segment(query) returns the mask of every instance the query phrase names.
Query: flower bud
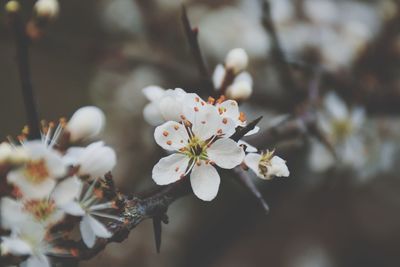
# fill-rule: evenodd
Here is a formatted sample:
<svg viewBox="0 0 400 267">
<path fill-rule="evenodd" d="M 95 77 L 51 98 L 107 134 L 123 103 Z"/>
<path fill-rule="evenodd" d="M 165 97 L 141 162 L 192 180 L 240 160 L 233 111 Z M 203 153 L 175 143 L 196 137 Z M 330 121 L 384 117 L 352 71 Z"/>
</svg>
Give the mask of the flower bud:
<svg viewBox="0 0 400 267">
<path fill-rule="evenodd" d="M 78 175 L 87 175 L 93 178 L 98 178 L 102 177 L 109 172 L 115 167 L 116 163 L 116 152 L 110 147 L 104 146 L 104 142 L 100 141 L 91 144 L 85 148 L 71 148 L 67 151 L 66 156 L 73 165 L 79 166 Z"/>
<path fill-rule="evenodd" d="M 225 66 L 227 69 L 231 69 L 236 74 L 242 71 L 247 68 L 248 64 L 248 56 L 244 49 L 240 48 L 237 48 L 230 50 L 226 57 L 225 62 Z"/>
<path fill-rule="evenodd" d="M 236 101 L 242 100 L 246 100 L 251 96 L 253 89 L 252 90 L 253 82 L 251 75 L 247 72 L 243 72 L 236 76 L 234 80 L 232 85 L 227 88 L 226 95 L 229 99 L 238 100 Z"/>
<path fill-rule="evenodd" d="M 34 8 L 34 9 L 38 17 L 41 18 L 53 19 L 57 17 L 59 13 L 59 5 L 58 0 L 39 0 L 35 3 Z"/>
<path fill-rule="evenodd" d="M 105 116 L 103 112 L 98 108 L 94 106 L 87 106 L 79 109 L 75 112 L 69 121 L 66 126 L 66 130 L 70 133 L 70 141 L 75 142 L 81 140 L 89 139 L 94 137 L 100 133 L 104 127 L 105 123 Z"/>
</svg>

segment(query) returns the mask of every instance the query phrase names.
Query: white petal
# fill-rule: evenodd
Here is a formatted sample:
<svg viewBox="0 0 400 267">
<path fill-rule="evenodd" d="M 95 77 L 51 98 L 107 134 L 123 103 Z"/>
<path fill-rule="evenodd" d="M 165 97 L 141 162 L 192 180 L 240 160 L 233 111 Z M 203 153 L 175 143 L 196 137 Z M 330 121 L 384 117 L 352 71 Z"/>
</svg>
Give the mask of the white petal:
<svg viewBox="0 0 400 267">
<path fill-rule="evenodd" d="M 277 156 L 273 156 L 271 160 L 271 166 L 268 171 L 269 173 L 269 175 L 271 175 L 279 177 L 288 177 L 290 173 L 286 164 L 286 161 L 281 158 Z"/>
<path fill-rule="evenodd" d="M 182 104 L 183 102 L 182 111 L 185 118 L 186 119 L 193 123 L 194 121 L 194 117 L 199 113 L 201 113 L 205 111 L 211 105 L 206 102 L 196 94 L 194 93 L 188 93 L 183 97 Z"/>
<path fill-rule="evenodd" d="M 203 110 L 193 113 L 192 121 L 193 127 L 192 125 L 192 130 L 195 136 L 202 140 L 206 140 L 215 135 L 217 135 L 218 131 L 221 127 L 223 125 L 222 120 L 216 108 L 216 107 L 207 104 Z"/>
<path fill-rule="evenodd" d="M 316 141 L 312 141 L 311 146 L 311 150 L 309 154 L 309 160 L 310 166 L 312 170 L 318 172 L 322 172 L 333 166 L 335 164 L 335 160 L 330 152 L 323 145 Z"/>
<path fill-rule="evenodd" d="M 234 140 L 227 138 L 223 138 L 218 140 L 210 146 L 207 150 L 207 154 L 209 159 L 217 164 L 220 168 L 231 169 L 242 163 L 245 156 L 242 146 L 241 148 Z"/>
<path fill-rule="evenodd" d="M 75 112 L 67 124 L 66 128 L 69 132 L 71 141 L 74 142 L 81 140 L 89 139 L 94 137 L 98 135 L 103 129 L 105 125 L 105 116 L 103 112 L 98 108 L 94 106 L 87 106 L 79 109 Z"/>
<path fill-rule="evenodd" d="M 191 185 L 194 193 L 197 197 L 205 201 L 209 201 L 213 200 L 216 196 L 218 192 L 220 183 L 220 177 L 216 169 L 210 164 L 205 164 L 203 161 L 200 166 L 196 164 L 193 168 L 190 178 Z"/>
<path fill-rule="evenodd" d="M 189 158 L 182 154 L 176 153 L 169 156 L 163 158 L 159 160 L 159 161 L 154 167 L 152 171 L 152 177 L 155 182 L 159 185 L 164 185 L 172 183 L 179 180 L 185 173 L 189 163 Z"/>
<path fill-rule="evenodd" d="M 352 126 L 357 130 L 361 128 L 366 119 L 365 109 L 361 107 L 355 107 L 352 111 L 351 118 Z"/>
<path fill-rule="evenodd" d="M 97 237 L 104 238 L 108 238 L 112 236 L 112 235 L 103 224 L 93 217 L 89 215 L 88 215 L 84 217 L 88 222 L 91 228 Z"/>
<path fill-rule="evenodd" d="M 78 198 L 81 192 L 82 188 L 82 184 L 81 180 L 76 177 L 70 177 L 61 182 L 57 185 L 52 193 L 52 198 L 57 206 L 61 206 L 65 205 L 70 202 L 71 202 L 76 198 Z"/>
<path fill-rule="evenodd" d="M 45 180 L 38 184 L 34 184 L 27 180 L 22 169 L 10 172 L 7 176 L 7 180 L 17 186 L 22 193 L 25 198 L 32 198 L 34 199 L 43 198 L 49 195 L 55 186 L 56 184 L 55 180 L 50 178 Z"/>
<path fill-rule="evenodd" d="M 213 73 L 212 80 L 213 80 L 214 88 L 219 89 L 221 86 L 225 76 L 225 69 L 222 64 L 218 64 L 215 69 Z"/>
<path fill-rule="evenodd" d="M 234 83 L 235 83 L 243 82 L 249 84 L 250 87 L 254 86 L 253 85 L 253 80 L 251 75 L 247 72 L 242 72 L 238 75 L 237 75 L 234 81 Z"/>
<path fill-rule="evenodd" d="M 250 136 L 256 134 L 260 131 L 260 127 L 259 126 L 255 126 L 254 128 L 244 135 L 246 136 Z"/>
<path fill-rule="evenodd" d="M 238 143 L 238 145 L 245 145 L 246 147 L 245 151 L 249 153 L 254 153 L 258 151 L 258 149 L 257 148 L 242 140 L 239 140 Z"/>
<path fill-rule="evenodd" d="M 162 124 L 165 121 L 159 109 L 158 104 L 159 103 L 150 103 L 146 105 L 143 111 L 143 115 L 145 119 L 150 125 L 155 126 Z"/>
<path fill-rule="evenodd" d="M 337 120 L 341 120 L 346 119 L 349 114 L 348 109 L 344 101 L 339 98 L 335 93 L 331 92 L 326 95 L 326 96 L 324 100 L 324 103 L 327 110 L 332 117 Z"/>
<path fill-rule="evenodd" d="M 183 113 L 182 108 L 182 102 L 178 100 L 177 100 L 175 96 L 166 96 L 159 100 L 158 106 L 161 114 L 164 121 L 177 121 L 177 122 L 181 121 Z"/>
<path fill-rule="evenodd" d="M 148 86 L 142 89 L 143 94 L 145 95 L 148 100 L 152 102 L 155 101 L 159 100 L 165 93 L 165 90 L 162 88 L 158 86 L 154 86 Z"/>
<path fill-rule="evenodd" d="M 78 161 L 79 165 L 80 165 L 79 172 L 80 175 L 89 175 L 93 178 L 103 177 L 106 173 L 110 171 L 115 167 L 116 163 L 116 153 L 111 147 L 105 146 L 103 142 L 95 142 L 86 147 Z"/>
<path fill-rule="evenodd" d="M 231 69 L 236 73 L 237 73 L 243 70 L 247 67 L 248 63 L 248 56 L 245 50 L 241 48 L 237 48 L 230 50 L 227 55 L 225 60 L 225 64 L 226 68 L 230 68 Z"/>
<path fill-rule="evenodd" d="M 15 200 L 8 197 L 4 197 L 1 199 L 0 206 L 1 226 L 5 229 L 17 229 L 20 224 L 25 220 L 29 218 L 28 214 L 23 212 L 23 206 L 22 202 L 18 201 Z"/>
<path fill-rule="evenodd" d="M 81 206 L 78 202 L 70 202 L 60 207 L 63 211 L 71 215 L 76 216 L 83 216 L 85 213 Z"/>
<path fill-rule="evenodd" d="M 227 100 L 218 105 L 217 103 L 216 107 L 218 108 L 218 111 L 222 117 L 225 117 L 233 119 L 235 121 L 239 120 L 240 113 L 239 111 L 239 107 L 237 102 L 233 100 Z"/>
<path fill-rule="evenodd" d="M 96 236 L 90 225 L 89 220 L 89 216 L 84 216 L 81 221 L 80 224 L 80 232 L 83 240 L 87 247 L 92 248 L 94 245 L 96 238 Z"/>
<path fill-rule="evenodd" d="M 259 177 L 263 179 L 265 179 L 265 178 L 260 172 L 259 168 L 259 164 L 261 159 L 261 155 L 256 153 L 251 153 L 247 154 L 244 160 L 245 164 Z"/>
<path fill-rule="evenodd" d="M 45 255 L 41 254 L 37 255 L 35 255 L 28 258 L 22 265 L 28 267 L 51 267 L 50 263 L 48 259 Z"/>
<path fill-rule="evenodd" d="M 1 254 L 3 255 L 8 254 L 12 254 L 18 256 L 24 255 L 28 255 L 32 254 L 32 249 L 30 245 L 30 244 L 23 240 L 18 238 L 15 238 L 3 237 L 0 246 Z"/>
<path fill-rule="evenodd" d="M 174 121 L 169 121 L 159 126 L 155 129 L 154 136 L 156 143 L 163 148 L 167 150 L 173 151 L 177 151 L 187 145 L 189 137 L 185 128 L 184 125 Z"/>
</svg>

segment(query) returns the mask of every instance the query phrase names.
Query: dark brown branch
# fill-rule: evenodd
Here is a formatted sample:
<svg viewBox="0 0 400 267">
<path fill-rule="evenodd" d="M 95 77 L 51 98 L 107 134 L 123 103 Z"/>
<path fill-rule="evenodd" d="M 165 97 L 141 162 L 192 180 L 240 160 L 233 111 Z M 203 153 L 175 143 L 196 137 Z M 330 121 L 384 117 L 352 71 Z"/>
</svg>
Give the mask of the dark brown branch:
<svg viewBox="0 0 400 267">
<path fill-rule="evenodd" d="M 209 95 L 214 95 L 215 91 L 213 86 L 208 69 L 202 54 L 198 40 L 198 36 L 199 30 L 198 28 L 193 28 L 190 23 L 185 5 L 182 5 L 182 11 L 181 20 L 183 25 L 184 31 L 188 41 L 189 47 L 195 61 L 201 78 L 204 85 L 204 91 Z"/>
<path fill-rule="evenodd" d="M 41 135 L 39 125 L 39 119 L 31 78 L 29 58 L 29 48 L 30 40 L 26 33 L 25 28 L 25 24 L 22 19 L 19 13 L 15 12 L 10 14 L 10 17 L 14 32 L 16 45 L 16 57 L 21 84 L 22 94 L 26 112 L 27 122 L 29 129 L 29 139 L 40 139 Z"/>
</svg>

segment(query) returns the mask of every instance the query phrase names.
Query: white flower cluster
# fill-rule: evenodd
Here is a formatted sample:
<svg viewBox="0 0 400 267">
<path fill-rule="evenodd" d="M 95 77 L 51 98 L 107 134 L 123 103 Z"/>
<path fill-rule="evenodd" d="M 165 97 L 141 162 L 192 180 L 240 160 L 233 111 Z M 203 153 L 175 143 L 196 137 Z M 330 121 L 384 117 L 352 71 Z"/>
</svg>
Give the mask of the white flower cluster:
<svg viewBox="0 0 400 267">
<path fill-rule="evenodd" d="M 42 126 L 42 140 L 29 141 L 21 139 L 21 145 L 4 143 L 0 145 L 0 171 L 12 189 L 10 195 L 2 198 L 0 203 L 1 221 L 1 228 L 10 231 L 10 235 L 1 238 L 1 255 L 28 256 L 24 266 L 33 267 L 44 267 L 51 266 L 48 255 L 59 255 L 65 253 L 55 246 L 55 242 L 61 235 L 50 231 L 56 226 L 63 222 L 65 218 L 73 216 L 78 219 L 81 235 L 85 244 L 90 248 L 94 245 L 96 237 L 108 238 L 112 235 L 107 229 L 96 217 L 101 217 L 122 220 L 102 210 L 116 209 L 115 200 L 104 201 L 101 185 L 105 175 L 112 170 L 116 163 L 116 156 L 114 150 L 100 142 L 95 142 L 83 148 L 69 145 L 93 137 L 99 133 L 104 125 L 104 114 L 97 107 L 85 107 L 76 111 L 69 122 L 62 121 L 56 129 L 52 123 Z"/>
<path fill-rule="evenodd" d="M 226 95 L 229 99 L 240 100 L 246 100 L 251 96 L 252 92 L 253 81 L 251 75 L 245 71 L 248 65 L 248 56 L 244 49 L 237 48 L 233 49 L 227 54 L 224 65 L 221 64 L 217 65 L 213 74 L 213 83 L 215 88 L 222 93 Z"/>
<path fill-rule="evenodd" d="M 230 138 L 238 128 L 246 127 L 247 123 L 244 113 L 240 112 L 238 103 L 234 100 L 227 99 L 223 96 L 216 100 L 210 97 L 206 102 L 195 93 L 186 93 L 182 88 L 165 90 L 154 85 L 143 89 L 144 94 L 151 102 L 144 108 L 144 116 L 149 123 L 155 126 L 159 125 L 155 130 L 154 136 L 156 143 L 171 154 L 161 159 L 154 167 L 152 173 L 153 180 L 160 185 L 170 184 L 189 176 L 194 195 L 205 201 L 210 201 L 216 197 L 220 183 L 220 177 L 218 173 L 218 168 L 227 169 L 232 169 L 238 166 L 247 164 L 258 176 L 264 179 L 274 176 L 288 176 L 289 172 L 284 161 L 269 151 L 266 156 L 255 153 L 245 154 L 250 151 L 254 152 L 258 150 L 241 141 L 238 142 Z M 226 63 L 229 67 L 240 65 L 235 59 L 230 58 Z M 254 134 L 258 132 L 258 127 L 246 134 Z"/>
</svg>

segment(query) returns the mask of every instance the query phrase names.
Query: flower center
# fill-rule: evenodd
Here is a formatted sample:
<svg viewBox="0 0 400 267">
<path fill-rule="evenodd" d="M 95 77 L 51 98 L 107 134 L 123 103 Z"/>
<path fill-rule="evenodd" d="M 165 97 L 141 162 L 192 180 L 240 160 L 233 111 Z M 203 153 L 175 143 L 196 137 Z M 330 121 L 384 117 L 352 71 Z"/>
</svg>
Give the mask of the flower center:
<svg viewBox="0 0 400 267">
<path fill-rule="evenodd" d="M 201 140 L 195 136 L 191 137 L 188 144 L 185 148 L 184 150 L 186 155 L 192 159 L 196 160 L 198 159 L 203 160 L 207 160 L 207 147 L 208 147 L 206 142 Z"/>
<path fill-rule="evenodd" d="M 42 199 L 44 200 L 30 200 L 24 203 L 24 210 L 28 212 L 38 221 L 46 221 L 55 210 L 56 208 L 54 201 L 52 200 Z"/>
<path fill-rule="evenodd" d="M 351 120 L 337 120 L 333 122 L 333 133 L 335 138 L 339 140 L 343 140 L 345 138 L 349 135 L 350 135 L 353 129 L 352 130 L 352 125 L 350 121 Z"/>
<path fill-rule="evenodd" d="M 271 167 L 271 163 L 270 160 L 272 159 L 274 152 L 274 151 L 267 151 L 264 153 L 262 153 L 260 161 L 258 166 L 259 170 L 260 173 L 265 177 L 267 177 L 268 172 L 268 168 Z"/>
<path fill-rule="evenodd" d="M 25 173 L 28 179 L 29 180 L 33 183 L 40 183 L 45 180 L 49 176 L 49 172 L 47 168 L 46 163 L 44 159 L 39 159 L 41 160 L 32 161 L 28 162 L 25 167 Z"/>
</svg>

